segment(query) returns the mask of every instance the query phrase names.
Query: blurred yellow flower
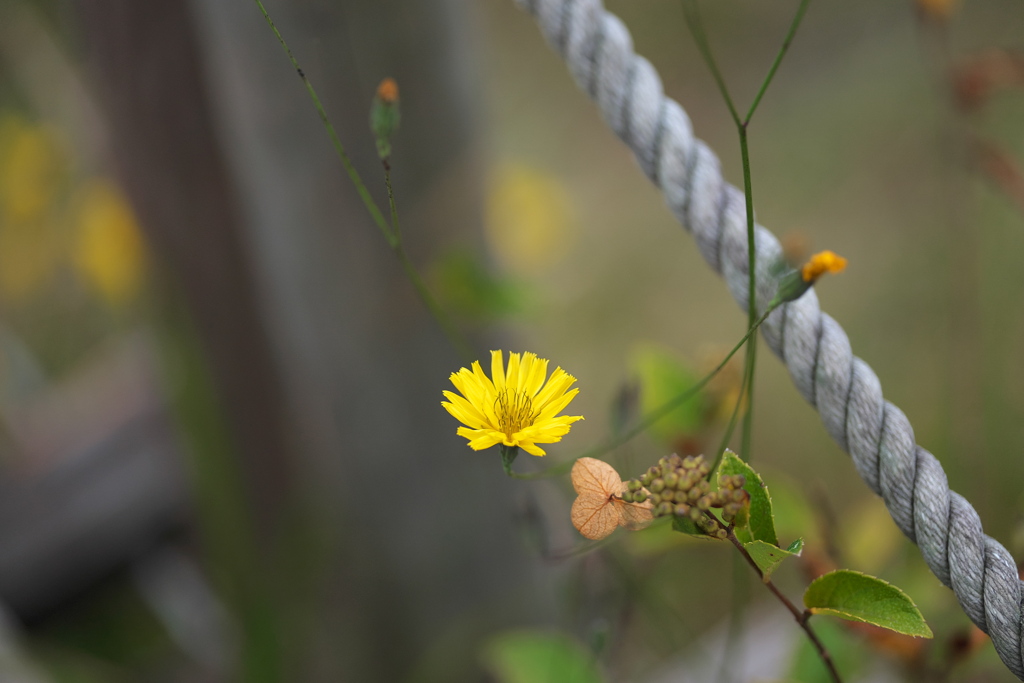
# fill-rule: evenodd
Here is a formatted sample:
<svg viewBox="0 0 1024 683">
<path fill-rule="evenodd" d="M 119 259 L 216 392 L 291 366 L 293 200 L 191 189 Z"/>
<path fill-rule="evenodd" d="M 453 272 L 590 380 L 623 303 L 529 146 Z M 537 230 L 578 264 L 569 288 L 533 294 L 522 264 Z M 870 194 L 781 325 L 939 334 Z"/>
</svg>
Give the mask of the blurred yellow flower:
<svg viewBox="0 0 1024 683">
<path fill-rule="evenodd" d="M 494 185 L 487 199 L 486 210 L 486 237 L 499 262 L 507 269 L 518 274 L 534 274 L 543 271 L 559 262 L 572 244 L 576 230 L 575 212 L 568 192 L 557 179 L 535 169 L 521 166 L 509 166 L 498 171 Z"/>
<path fill-rule="evenodd" d="M 12 115 L 6 115 L 0 123 L 0 214 L 5 222 L 21 223 L 38 220 L 51 207 L 67 165 L 56 135 L 46 127 L 31 125 Z"/>
<path fill-rule="evenodd" d="M 0 292 L 7 301 L 20 301 L 31 295 L 54 274 L 63 254 L 54 215 L 58 192 L 67 172 L 67 162 L 55 133 L 48 128 L 31 124 L 14 114 L 5 114 L 0 119 Z"/>
<path fill-rule="evenodd" d="M 509 447 L 519 447 L 536 457 L 547 454 L 536 443 L 557 443 L 582 416 L 557 416 L 578 393 L 578 389 L 568 389 L 577 380 L 557 367 L 545 383 L 549 360 L 539 358 L 533 353 L 510 353 L 508 368 L 504 368 L 502 351 L 492 351 L 492 378 L 488 378 L 477 361 L 472 364 L 472 370 L 462 368 L 450 376 L 451 382 L 462 395 L 447 391 L 442 392 L 447 400 L 441 403 L 449 413 L 466 426 L 458 428 L 457 434 L 468 439 L 471 449 L 480 450 L 500 444 Z"/>
<path fill-rule="evenodd" d="M 76 218 L 76 242 L 74 246 L 74 262 L 83 276 L 110 305 L 122 305 L 138 292 L 142 282 L 145 258 L 144 247 L 133 212 L 118 187 L 109 181 L 100 179 L 87 182 L 81 191 Z"/>
</svg>

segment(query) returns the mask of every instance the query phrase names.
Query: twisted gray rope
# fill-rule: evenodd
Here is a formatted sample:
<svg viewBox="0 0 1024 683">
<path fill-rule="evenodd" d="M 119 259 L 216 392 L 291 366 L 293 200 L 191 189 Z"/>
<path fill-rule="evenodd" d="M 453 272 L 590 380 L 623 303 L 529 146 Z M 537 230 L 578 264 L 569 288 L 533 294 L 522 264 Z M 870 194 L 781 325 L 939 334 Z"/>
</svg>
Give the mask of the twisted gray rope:
<svg viewBox="0 0 1024 683">
<path fill-rule="evenodd" d="M 1013 557 L 999 542 L 985 535 L 977 512 L 962 496 L 949 490 L 946 474 L 934 455 L 916 444 L 912 427 L 902 411 L 883 397 L 879 380 L 868 364 L 853 355 L 847 335 L 834 319 L 821 311 L 813 288 L 802 297 L 772 312 L 761 329 L 767 345 L 786 365 L 799 391 L 818 411 L 828 432 L 851 457 L 861 477 L 875 493 L 881 495 L 899 529 L 918 545 L 931 571 L 955 593 L 964 611 L 979 628 L 989 634 L 1002 661 L 1020 679 L 1024 680 L 1024 656 L 1022 652 L 1022 586 Z M 549 44 L 565 59 L 577 84 L 598 104 L 607 123 L 632 150 L 645 173 L 660 187 L 673 214 L 694 237 L 704 259 L 724 277 L 734 298 L 746 311 L 748 293 L 748 259 L 744 194 L 721 177 L 718 158 L 703 142 L 695 138 L 687 115 L 677 102 L 665 96 L 659 76 L 650 62 L 633 52 L 631 36 L 621 21 L 603 8 L 600 0 L 515 0 L 536 18 Z M 762 312 L 774 295 L 778 283 L 769 270 L 782 257 L 779 242 L 771 232 L 759 225 L 755 226 L 757 303 Z"/>
</svg>

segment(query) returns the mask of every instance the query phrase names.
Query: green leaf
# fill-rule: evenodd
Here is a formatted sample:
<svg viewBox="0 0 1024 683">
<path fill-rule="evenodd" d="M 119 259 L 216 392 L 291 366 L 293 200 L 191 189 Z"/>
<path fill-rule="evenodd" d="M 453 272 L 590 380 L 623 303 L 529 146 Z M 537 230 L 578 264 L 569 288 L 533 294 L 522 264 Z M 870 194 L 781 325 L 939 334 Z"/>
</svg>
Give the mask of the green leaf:
<svg viewBox="0 0 1024 683">
<path fill-rule="evenodd" d="M 632 354 L 631 363 L 641 383 L 641 408 L 643 415 L 651 412 L 692 388 L 701 378 L 669 352 L 654 346 L 644 346 Z M 678 406 L 650 427 L 650 431 L 658 439 L 667 443 L 698 431 L 704 424 L 707 411 L 707 399 L 704 392 L 700 392 Z"/>
<path fill-rule="evenodd" d="M 853 570 L 836 570 L 820 577 L 811 583 L 804 595 L 804 604 L 812 613 L 829 614 L 850 620 L 868 623 L 911 636 L 931 638 L 933 634 L 915 604 L 902 590 L 880 579 Z"/>
<path fill-rule="evenodd" d="M 787 558 L 800 555 L 803 547 L 803 539 L 797 539 L 785 550 L 763 541 L 757 540 L 744 544 L 745 549 L 761 570 L 766 581 L 770 578 L 773 571 Z"/>
<path fill-rule="evenodd" d="M 582 645 L 567 635 L 554 632 L 531 630 L 503 632 L 487 642 L 482 654 L 483 664 L 499 683 L 601 683 L 603 679 L 592 657 Z"/>
<path fill-rule="evenodd" d="M 732 451 L 726 450 L 719 468 L 719 477 L 726 475 L 742 475 L 745 479 L 744 489 L 750 494 L 749 526 L 737 527 L 735 531 L 737 538 L 744 543 L 760 540 L 777 547 L 779 544 L 774 525 L 771 499 L 767 488 L 758 474 Z"/>
</svg>

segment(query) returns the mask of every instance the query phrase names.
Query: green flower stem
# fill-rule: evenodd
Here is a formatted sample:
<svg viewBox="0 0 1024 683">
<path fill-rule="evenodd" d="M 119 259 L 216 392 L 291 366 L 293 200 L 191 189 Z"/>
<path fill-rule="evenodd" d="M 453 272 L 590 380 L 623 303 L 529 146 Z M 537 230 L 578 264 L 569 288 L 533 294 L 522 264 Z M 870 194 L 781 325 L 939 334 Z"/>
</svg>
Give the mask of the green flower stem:
<svg viewBox="0 0 1024 683">
<path fill-rule="evenodd" d="M 756 289 L 756 250 L 752 193 L 747 127 L 748 120 L 738 126 L 743 169 L 748 249 L 748 325 L 752 325 L 756 318 L 757 312 Z M 744 419 L 740 456 L 744 461 L 749 461 L 752 454 L 751 445 L 753 418 L 753 393 L 756 362 L 757 340 L 756 336 L 748 342 L 745 366 L 749 368 L 746 390 L 748 397 Z"/>
<path fill-rule="evenodd" d="M 415 268 L 408 256 L 401 238 L 401 232 L 397 209 L 390 177 L 390 167 L 384 159 L 385 183 L 387 188 L 392 222 L 392 233 L 395 239 L 391 246 L 399 260 L 407 277 L 417 292 L 420 298 L 464 363 L 468 365 L 473 361 L 473 353 L 468 343 L 458 330 L 453 322 L 430 291 Z"/>
<path fill-rule="evenodd" d="M 391 223 L 392 231 L 397 241 L 401 243 L 401 232 L 390 174 L 390 165 L 389 158 L 383 158 L 382 162 L 384 170 L 384 175 L 388 196 L 391 218 Z"/>
<path fill-rule="evenodd" d="M 365 206 L 376 224 L 390 245 L 394 246 L 397 236 L 393 234 L 379 208 L 373 199 L 347 154 L 314 88 L 299 65 L 290 48 L 274 23 L 260 0 L 254 0 L 273 33 L 277 38 L 307 90 L 323 124 L 343 165 Z"/>
<path fill-rule="evenodd" d="M 519 450 L 519 446 L 507 446 L 502 443 L 499 447 L 499 452 L 501 457 L 503 468 L 506 474 L 511 477 L 516 477 L 512 470 L 512 464 L 518 454 Z"/>
<path fill-rule="evenodd" d="M 808 8 L 810 0 L 801 0 L 800 4 L 780 49 L 755 98 L 744 120 L 744 124 L 748 124 L 752 118 L 790 46 Z"/>
<path fill-rule="evenodd" d="M 737 126 L 742 126 L 743 122 L 740 118 L 729 91 L 724 78 L 720 71 L 712 53 L 703 25 L 696 0 L 683 0 L 683 9 L 686 22 L 698 48 L 713 77 L 734 121 Z"/>
<path fill-rule="evenodd" d="M 748 245 L 748 325 L 753 329 L 756 316 L 756 249 L 748 134 L 749 125 L 793 40 L 811 0 L 802 0 L 782 44 L 745 117 L 741 120 L 711 49 L 700 16 L 696 0 L 683 0 L 684 15 L 691 33 L 721 93 L 736 127 L 739 138 L 743 173 Z M 740 456 L 746 462 L 752 457 L 752 444 L 754 383 L 757 353 L 757 341 L 754 337 L 747 346 L 741 390 L 711 470 L 715 471 L 733 434 L 739 409 L 746 398 Z M 745 587 L 734 572 L 734 588 L 730 614 L 728 651 L 741 625 L 743 606 L 746 602 Z M 790 610 L 813 643 L 835 681 L 840 680 L 829 655 L 806 622 L 787 599 L 768 581 L 769 587 Z M 730 539 L 756 571 L 762 574 L 729 528 Z M 777 295 L 768 306 L 769 312 L 783 302 Z M 724 674 L 726 665 L 724 660 L 720 674 Z"/>
<path fill-rule="evenodd" d="M 389 225 L 351 161 L 313 86 L 298 63 L 293 53 L 269 15 L 261 0 L 254 0 L 268 25 L 278 40 L 307 90 L 338 156 L 366 209 L 389 245 L 396 254 L 406 275 L 424 304 L 464 362 L 469 363 L 473 357 L 470 347 L 424 283 L 405 251 L 402 241 L 390 178 L 390 169 L 385 159 L 385 181 L 387 186 L 393 225 Z"/>
<path fill-rule="evenodd" d="M 607 440 L 602 444 L 598 445 L 571 459 L 537 472 L 522 474 L 511 472 L 510 477 L 527 480 L 549 478 L 562 475 L 570 471 L 574 462 L 582 457 L 598 457 L 624 444 L 650 427 L 682 404 L 696 395 L 724 368 L 729 361 L 745 344 L 776 308 L 773 304 L 760 316 L 739 341 L 713 370 L 690 388 L 670 399 L 643 417 L 641 421 L 632 428 Z"/>
<path fill-rule="evenodd" d="M 802 0 L 781 46 L 744 119 L 740 118 L 724 78 L 713 55 L 701 18 L 696 0 L 683 0 L 684 17 L 700 53 L 706 63 L 725 102 L 737 129 L 740 145 L 743 171 L 748 245 L 748 325 L 752 326 L 756 318 L 756 250 L 748 135 L 748 126 L 791 44 L 807 10 L 810 0 Z M 753 396 L 756 361 L 756 338 L 748 346 L 745 359 L 744 390 L 748 397 L 744 420 L 740 456 L 748 461 L 752 454 Z M 725 440 L 726 444 L 731 436 L 734 425 L 732 419 Z"/>
</svg>

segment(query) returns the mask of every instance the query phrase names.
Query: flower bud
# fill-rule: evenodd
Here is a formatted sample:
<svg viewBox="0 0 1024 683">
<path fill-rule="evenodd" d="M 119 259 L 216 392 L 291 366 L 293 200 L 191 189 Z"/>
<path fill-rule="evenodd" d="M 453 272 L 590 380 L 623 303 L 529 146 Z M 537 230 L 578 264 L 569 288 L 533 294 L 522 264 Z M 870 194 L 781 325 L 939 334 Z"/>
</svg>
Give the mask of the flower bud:
<svg viewBox="0 0 1024 683">
<path fill-rule="evenodd" d="M 659 493 L 664 490 L 665 486 L 665 481 L 659 477 L 658 479 L 654 479 L 648 487 L 651 492 L 655 493 Z"/>
<path fill-rule="evenodd" d="M 400 119 L 398 87 L 395 81 L 391 78 L 385 78 L 379 85 L 371 107 L 370 118 L 371 128 L 375 137 L 379 156 L 383 160 L 389 159 L 391 152 L 391 138 L 399 126 Z"/>
</svg>

